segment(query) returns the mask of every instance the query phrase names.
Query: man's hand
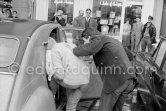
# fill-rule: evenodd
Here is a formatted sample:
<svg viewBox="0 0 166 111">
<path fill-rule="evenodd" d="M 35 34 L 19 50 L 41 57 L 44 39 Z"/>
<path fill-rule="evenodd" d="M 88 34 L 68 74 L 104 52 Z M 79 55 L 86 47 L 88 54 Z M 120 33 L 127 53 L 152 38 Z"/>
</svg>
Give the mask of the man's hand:
<svg viewBox="0 0 166 111">
<path fill-rule="evenodd" d="M 85 44 L 89 43 L 90 41 L 90 37 L 86 38 L 88 39 L 84 38 L 83 39 Z"/>
</svg>

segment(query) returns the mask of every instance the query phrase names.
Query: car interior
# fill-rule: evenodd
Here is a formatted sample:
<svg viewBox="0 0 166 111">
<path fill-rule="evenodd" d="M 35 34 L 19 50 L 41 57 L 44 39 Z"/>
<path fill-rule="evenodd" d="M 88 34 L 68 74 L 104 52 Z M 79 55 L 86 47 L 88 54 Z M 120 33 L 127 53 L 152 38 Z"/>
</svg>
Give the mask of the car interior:
<svg viewBox="0 0 166 111">
<path fill-rule="evenodd" d="M 58 41 L 58 30 L 57 32 L 58 28 L 56 28 L 52 30 L 49 36 L 50 37 L 54 39 L 56 41 Z"/>
</svg>

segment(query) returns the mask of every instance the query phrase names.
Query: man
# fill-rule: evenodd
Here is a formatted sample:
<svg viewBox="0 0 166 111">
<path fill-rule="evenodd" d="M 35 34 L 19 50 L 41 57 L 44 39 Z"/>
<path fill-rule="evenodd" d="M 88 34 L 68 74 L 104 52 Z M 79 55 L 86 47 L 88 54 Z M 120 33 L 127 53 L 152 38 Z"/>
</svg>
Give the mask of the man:
<svg viewBox="0 0 166 111">
<path fill-rule="evenodd" d="M 142 45 L 141 46 L 142 52 L 145 52 L 147 46 L 148 50 L 148 53 L 151 53 L 152 45 L 154 43 L 156 43 L 156 38 L 155 40 L 156 36 L 156 29 L 152 22 L 153 21 L 153 17 L 151 16 L 149 16 L 148 19 L 148 21 L 144 26 L 142 34 Z"/>
<path fill-rule="evenodd" d="M 84 14 L 84 11 L 82 10 L 79 11 L 79 17 L 78 15 L 75 19 L 74 17 L 73 26 L 76 27 L 80 27 L 84 28 L 85 27 L 85 23 L 83 22 L 84 20 L 84 16 L 83 18 Z M 73 31 L 73 43 L 77 45 L 83 44 L 85 42 L 82 40 L 83 39 L 79 37 L 79 36 L 81 32 L 79 31 Z"/>
<path fill-rule="evenodd" d="M 83 17 L 84 15 L 84 11 L 82 10 L 79 11 L 79 17 L 78 15 L 75 19 L 74 17 L 73 26 L 78 27 L 84 27 L 84 24 L 82 24 L 83 22 L 81 21 L 85 18 Z"/>
<path fill-rule="evenodd" d="M 56 84 L 58 84 L 66 88 L 67 88 L 67 100 L 66 111 L 76 111 L 76 107 L 80 99 L 81 99 L 83 90 L 85 90 L 86 87 L 89 82 L 90 73 L 89 72 L 89 68 L 85 63 L 84 61 L 77 57 L 73 54 L 72 50 L 75 46 L 75 45 L 63 43 L 56 43 L 51 37 L 47 48 L 46 57 L 46 69 L 47 73 L 49 76 L 48 80 L 52 82 L 49 84 L 51 85 L 51 89 L 55 89 L 52 87 L 56 87 Z M 68 48 L 69 47 L 71 48 Z"/>
<path fill-rule="evenodd" d="M 86 9 L 86 16 L 84 18 L 85 24 L 85 28 L 93 27 L 91 26 L 95 24 L 97 28 L 97 21 L 93 18 L 91 17 L 91 13 L 92 13 L 91 9 Z"/>
<path fill-rule="evenodd" d="M 136 20 L 136 23 L 133 24 L 133 29 L 131 35 L 131 51 L 136 53 L 138 50 L 139 46 L 138 46 L 140 42 L 142 35 L 143 26 L 144 26 L 142 22 L 141 23 L 141 18 L 137 16 L 135 20 Z"/>
<path fill-rule="evenodd" d="M 134 84 L 136 78 L 134 70 L 131 63 L 128 58 L 124 49 L 121 43 L 117 40 L 110 37 L 108 37 L 104 35 L 99 35 L 100 33 L 94 28 L 87 28 L 83 33 L 84 39 L 90 39 L 89 43 L 77 47 L 73 49 L 73 53 L 77 56 L 84 56 L 93 55 L 93 58 L 96 66 L 103 81 L 103 88 L 100 103 L 99 111 L 121 111 L 124 102 L 128 93 L 129 93 L 133 90 L 135 85 Z M 88 37 L 91 36 L 90 38 Z"/>
<path fill-rule="evenodd" d="M 55 14 L 53 18 L 52 17 L 51 21 L 54 21 L 58 23 L 62 26 L 66 26 L 66 20 L 62 17 L 63 13 L 63 11 L 62 10 L 58 10 L 57 14 L 55 11 Z"/>
</svg>

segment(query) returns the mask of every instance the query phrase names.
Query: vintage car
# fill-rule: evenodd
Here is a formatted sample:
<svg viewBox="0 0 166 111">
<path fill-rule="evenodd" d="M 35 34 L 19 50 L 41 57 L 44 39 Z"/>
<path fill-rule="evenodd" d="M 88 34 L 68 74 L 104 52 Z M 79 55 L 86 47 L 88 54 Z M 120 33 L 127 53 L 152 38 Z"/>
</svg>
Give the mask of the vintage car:
<svg viewBox="0 0 166 111">
<path fill-rule="evenodd" d="M 142 52 L 137 53 L 136 58 L 135 64 L 137 71 L 136 71 L 138 75 L 138 84 L 139 82 L 138 89 L 138 98 L 141 99 L 145 107 L 146 111 L 165 111 L 166 107 L 166 36 L 161 36 L 160 39 L 160 41 L 152 56 L 146 53 L 142 53 Z"/>
<path fill-rule="evenodd" d="M 51 34 L 55 36 L 57 42 L 62 42 L 67 41 L 68 34 L 65 33 L 68 28 L 62 28 L 59 24 L 51 22 L 46 22 L 34 20 L 14 19 L 9 20 L 0 22 L 0 111 L 55 111 L 58 109 L 55 100 L 54 96 L 51 90 L 49 89 L 48 84 L 47 75 L 45 69 L 46 48 L 48 43 L 48 39 Z M 90 78 L 94 80 L 96 79 L 100 82 L 97 83 L 91 80 L 90 84 L 91 84 L 85 93 L 82 99 L 89 100 L 96 100 L 92 103 L 96 103 L 99 98 L 101 92 L 101 88 L 95 87 L 103 85 L 98 74 Z M 71 30 L 75 30 L 78 28 L 71 28 Z M 70 36 L 68 41 L 72 41 Z M 93 104 L 90 106 L 92 107 L 95 105 Z M 93 68 L 93 63 L 91 63 L 91 64 Z M 95 93 L 89 93 L 93 91 Z"/>
</svg>

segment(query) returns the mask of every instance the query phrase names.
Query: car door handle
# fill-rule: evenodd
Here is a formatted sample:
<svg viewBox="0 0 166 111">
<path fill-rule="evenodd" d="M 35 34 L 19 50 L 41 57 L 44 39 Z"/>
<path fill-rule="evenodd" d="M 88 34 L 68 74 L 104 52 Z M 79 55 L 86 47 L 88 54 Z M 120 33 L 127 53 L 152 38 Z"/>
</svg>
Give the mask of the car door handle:
<svg viewBox="0 0 166 111">
<path fill-rule="evenodd" d="M 48 42 L 43 42 L 42 44 L 43 46 L 47 46 L 48 44 Z"/>
</svg>

